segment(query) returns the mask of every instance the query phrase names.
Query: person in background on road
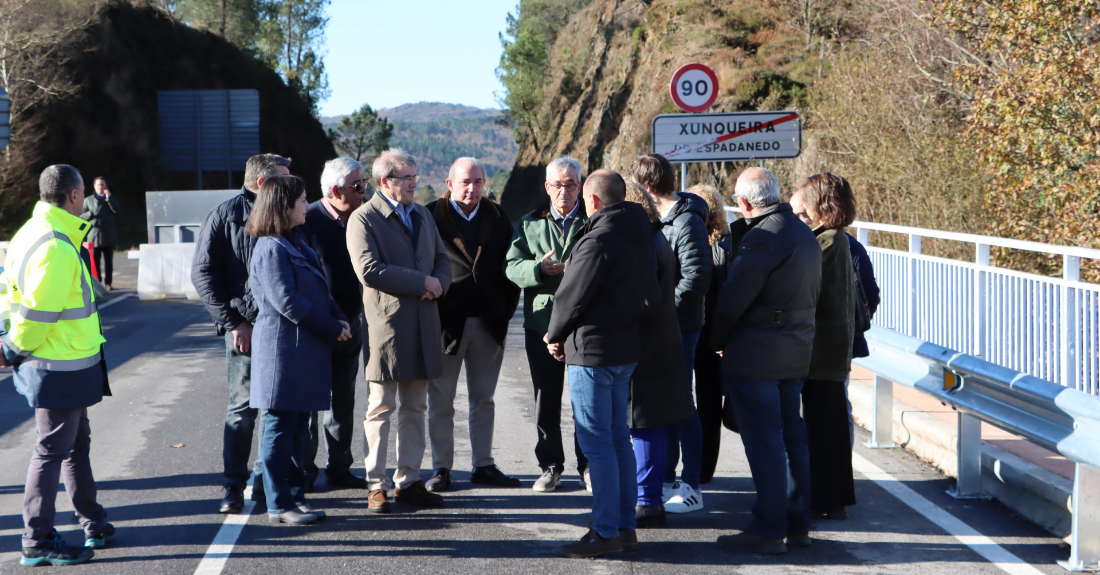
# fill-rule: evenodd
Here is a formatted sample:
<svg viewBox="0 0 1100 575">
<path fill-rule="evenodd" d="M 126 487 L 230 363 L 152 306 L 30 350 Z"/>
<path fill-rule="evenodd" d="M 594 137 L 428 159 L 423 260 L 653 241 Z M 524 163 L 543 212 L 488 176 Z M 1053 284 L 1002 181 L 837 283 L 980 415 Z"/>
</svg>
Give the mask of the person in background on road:
<svg viewBox="0 0 1100 575">
<path fill-rule="evenodd" d="M 737 534 L 718 537 L 718 544 L 726 548 L 764 553 L 785 553 L 788 545 L 808 547 L 810 466 L 805 425 L 800 414 L 802 379 L 809 373 L 814 334 L 814 317 L 820 290 L 821 252 L 812 232 L 795 217 L 789 204 L 780 202 L 779 183 L 771 172 L 762 168 L 748 168 L 737 178 L 735 199 L 744 217 L 745 234 L 736 247 L 727 280 L 723 285 L 714 311 L 710 345 L 721 351 L 724 391 L 731 396 L 757 495 L 749 528 Z M 788 494 L 788 465 L 795 486 Z"/>
<path fill-rule="evenodd" d="M 299 525 L 311 524 L 324 517 L 324 512 L 314 510 L 305 500 L 306 479 L 303 442 L 308 441 L 310 413 L 331 408 L 332 344 L 351 339 L 350 326 L 331 295 L 317 255 L 309 246 L 300 227 L 305 224 L 308 205 L 304 181 L 294 176 L 276 176 L 266 179 L 261 186 L 245 230 L 257 240 L 250 263 L 250 284 L 258 311 L 254 331 L 253 363 L 250 407 L 267 410 L 260 449 L 269 522 Z"/>
<path fill-rule="evenodd" d="M 669 354 L 665 350 L 680 347 L 681 341 L 675 305 L 675 288 L 678 278 L 676 257 L 661 231 L 661 218 L 653 201 L 637 182 L 627 180 L 626 201 L 642 205 L 653 228 L 650 239 L 651 259 L 645 311 L 640 321 L 640 358 L 630 381 L 630 430 L 636 462 L 638 494 L 635 516 L 638 528 L 662 527 L 665 523 L 665 513 L 662 496 L 662 484 L 665 474 L 665 426 L 691 416 L 694 412 L 690 384 L 686 377 L 679 354 Z"/>
<path fill-rule="evenodd" d="M 326 163 L 321 177 L 322 199 L 310 204 L 303 229 L 310 246 L 317 255 L 330 292 L 350 326 L 351 338 L 333 344 L 331 353 L 332 375 L 331 387 L 332 393 L 331 409 L 325 412 L 323 427 L 328 456 L 325 472 L 327 485 L 332 488 L 366 489 L 367 481 L 349 471 L 353 463 L 352 444 L 354 428 L 356 378 L 363 349 L 362 289 L 348 253 L 346 228 L 348 220 L 353 211 L 362 205 L 366 183 L 362 165 L 349 158 L 337 158 Z M 307 487 L 318 474 L 315 461 L 320 437 L 319 413 L 310 416 L 310 431 L 304 456 Z"/>
<path fill-rule="evenodd" d="M 363 291 L 364 314 L 368 330 L 369 360 L 364 371 L 370 387 L 365 425 L 367 446 L 368 512 L 390 513 L 387 491 L 396 484 L 395 500 L 420 506 L 443 506 L 442 496 L 427 491 L 419 475 L 425 449 L 425 427 L 428 380 L 442 376 L 440 336 L 441 332 L 438 302 L 451 285 L 451 264 L 431 213 L 413 201 L 418 179 L 416 159 L 403 150 L 395 148 L 382 153 L 373 163 L 372 176 L 379 192 L 350 216 L 347 235 L 349 252 Z M 386 470 L 390 416 L 397 409 L 397 469 L 391 482 Z"/>
<path fill-rule="evenodd" d="M 570 394 L 580 445 L 589 461 L 593 493 L 592 528 L 578 542 L 557 548 L 560 556 L 582 558 L 621 552 L 625 546 L 636 546 L 637 467 L 628 422 L 630 379 L 641 353 L 640 324 L 650 286 L 656 281 L 650 265 L 652 226 L 642 206 L 625 200 L 626 184 L 620 175 L 610 170 L 596 170 L 584 183 L 583 198 L 588 220 L 583 238 L 577 243 L 569 263 L 569 269 L 558 289 L 545 340 L 550 354 L 567 365 Z"/>
<path fill-rule="evenodd" d="M 519 479 L 505 476 L 496 465 L 492 453 L 495 410 L 494 396 L 504 355 L 504 345 L 510 319 L 514 315 L 519 299 L 519 289 L 504 276 L 505 257 L 514 230 L 504 209 L 481 196 L 485 181 L 485 169 L 477 159 L 466 157 L 452 163 L 446 182 L 449 189 L 442 197 L 426 206 L 433 217 L 450 260 L 452 282 L 447 292 L 439 301 L 439 313 L 442 330 L 442 374 L 430 381 L 428 391 L 428 423 L 435 474 L 425 485 L 430 492 L 449 490 L 454 457 L 454 403 L 460 371 L 465 364 L 472 465 L 471 483 L 519 488 Z"/>
<path fill-rule="evenodd" d="M 710 287 L 712 260 L 706 225 L 709 213 L 706 202 L 697 195 L 675 193 L 675 172 L 667 159 L 657 154 L 645 154 L 634 159 L 630 168 L 630 176 L 647 190 L 659 210 L 664 234 L 676 254 L 678 263 L 676 294 L 676 305 L 682 343 L 681 352 L 688 381 L 692 381 L 696 349 L 703 323 L 704 297 Z M 703 509 L 703 499 L 700 489 L 702 434 L 698 413 L 667 427 L 667 454 L 664 481 L 666 485 L 665 508 L 668 513 L 686 513 Z M 680 484 L 675 484 L 676 468 L 682 454 L 683 462 Z"/>
<path fill-rule="evenodd" d="M 792 206 L 801 205 L 810 221 L 809 225 L 819 242 L 822 255 L 820 299 L 816 309 L 816 329 L 809 372 L 802 390 L 803 415 L 809 435 L 811 482 L 810 503 L 814 518 L 840 520 L 848 518 L 845 506 L 856 505 L 852 464 L 852 442 L 844 384 L 850 374 L 856 298 L 851 251 L 843 230 L 855 220 L 856 201 L 847 180 L 837 175 L 827 172 L 811 176 L 792 198 Z"/>
<path fill-rule="evenodd" d="M 543 341 L 552 311 L 556 292 L 564 276 L 565 265 L 582 233 L 588 218 L 580 201 L 581 165 L 577 160 L 564 156 L 555 159 L 547 166 L 544 187 L 548 197 L 544 205 L 520 219 L 506 257 L 506 276 L 516 285 L 524 290 L 524 336 L 531 380 L 534 387 L 537 436 L 535 455 L 542 474 L 532 487 L 535 492 L 552 492 L 559 486 L 566 461 L 561 431 L 561 400 L 564 388 L 565 365 L 550 356 Z M 574 434 L 574 449 L 577 460 L 577 470 L 590 493 L 591 487 L 587 471 L 588 463 Z"/>
<path fill-rule="evenodd" d="M 197 239 L 191 273 L 192 282 L 214 321 L 218 335 L 225 335 L 229 399 L 223 435 L 224 497 L 219 506 L 220 513 L 240 513 L 244 507 L 243 494 L 249 477 L 248 464 L 258 412 L 249 406 L 252 328 L 258 312 L 249 284 L 249 265 L 256 239 L 246 233 L 245 226 L 260 187 L 267 178 L 289 174 L 290 159 L 273 154 L 257 154 L 246 162 L 244 186 L 241 193 L 218 205 L 206 216 Z M 257 460 L 252 496 L 255 501 L 263 501 L 261 461 Z"/>
<path fill-rule="evenodd" d="M 730 229 L 724 203 L 718 188 L 705 184 L 698 184 L 688 189 L 687 193 L 701 197 L 708 205 L 709 216 L 706 223 L 712 258 L 711 286 L 706 293 L 704 308 L 704 321 L 695 355 L 695 389 L 697 396 L 697 406 L 702 432 L 702 453 L 700 479 L 701 484 L 709 483 L 713 479 L 719 455 L 722 429 L 724 395 L 722 390 L 721 367 L 721 358 L 711 347 L 710 337 L 713 330 L 713 315 L 718 294 L 724 284 L 731 259 Z"/>
<path fill-rule="evenodd" d="M 113 251 L 117 245 L 116 216 L 120 209 L 119 202 L 116 196 L 111 193 L 104 177 L 100 176 L 94 180 L 95 193 L 83 199 L 83 209 L 80 217 L 91 223 L 91 228 L 87 235 L 86 240 L 94 244 L 93 256 L 100 279 L 108 290 L 112 289 L 113 271 Z"/>
<path fill-rule="evenodd" d="M 23 506 L 22 566 L 69 565 L 89 561 L 96 549 L 106 547 L 115 539 L 115 531 L 98 501 L 89 455 L 91 438 L 87 408 L 111 394 L 103 354 L 104 340 L 89 275 L 79 249 L 90 226 L 79 217 L 84 201 L 84 185 L 78 169 L 68 165 L 52 165 L 39 176 L 40 198 L 29 221 L 14 235 L 7 251 L 0 311 L 6 311 L 10 321 L 2 329 L 0 367 L 14 367 L 13 380 L 18 392 L 26 397 L 34 412 L 37 441 L 28 467 Z M 69 546 L 54 527 L 55 507 L 59 478 L 63 480 L 85 535 L 84 548 Z"/>
</svg>

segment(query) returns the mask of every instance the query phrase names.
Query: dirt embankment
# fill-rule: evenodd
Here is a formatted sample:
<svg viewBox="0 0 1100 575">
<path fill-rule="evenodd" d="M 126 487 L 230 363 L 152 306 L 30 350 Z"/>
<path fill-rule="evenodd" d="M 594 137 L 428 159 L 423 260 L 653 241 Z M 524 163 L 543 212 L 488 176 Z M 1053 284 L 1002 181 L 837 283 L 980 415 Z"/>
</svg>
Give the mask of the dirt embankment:
<svg viewBox="0 0 1100 575">
<path fill-rule="evenodd" d="M 119 196 L 123 212 L 118 219 L 120 248 L 146 242 L 145 191 L 197 189 L 196 173 L 166 172 L 159 161 L 157 95 L 160 90 L 205 89 L 258 89 L 261 112 L 261 151 L 281 154 L 293 158 L 292 173 L 306 179 L 311 200 L 320 196 L 318 181 L 325 161 L 336 156 L 334 148 L 305 102 L 274 73 L 247 52 L 211 33 L 191 28 L 150 7 L 139 8 L 116 0 L 98 10 L 87 27 L 74 34 L 59 48 L 65 53 L 65 73 L 78 88 L 72 97 L 52 101 L 31 110 L 21 129 L 22 147 L 17 146 L 0 197 L 0 238 L 8 238 L 29 216 L 37 197 L 37 176 L 44 167 L 58 163 L 70 163 L 82 171 L 89 194 L 94 176 L 108 177 L 112 191 Z M 205 189 L 238 188 L 243 184 L 243 164 L 228 183 L 225 172 L 203 172 Z"/>
</svg>

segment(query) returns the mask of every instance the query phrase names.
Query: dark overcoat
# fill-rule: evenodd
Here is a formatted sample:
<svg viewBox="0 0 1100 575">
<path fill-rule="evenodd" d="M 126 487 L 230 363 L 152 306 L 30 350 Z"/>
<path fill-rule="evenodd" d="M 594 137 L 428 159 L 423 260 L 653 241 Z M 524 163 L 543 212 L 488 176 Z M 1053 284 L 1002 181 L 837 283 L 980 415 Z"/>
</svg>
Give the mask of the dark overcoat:
<svg viewBox="0 0 1100 575">
<path fill-rule="evenodd" d="M 646 298 L 646 307 L 640 320 L 641 356 L 631 379 L 631 409 L 630 428 L 656 427 L 680 421 L 692 415 L 694 407 L 690 383 L 685 372 L 682 354 L 672 353 L 682 346 L 676 304 L 676 288 L 679 277 L 676 255 L 662 233 L 656 229 L 651 240 L 652 252 L 650 282 Z"/>
<path fill-rule="evenodd" d="M 257 242 L 250 263 L 250 284 L 258 312 L 252 338 L 250 408 L 301 411 L 323 411 L 331 408 L 331 347 L 341 334 L 343 328 L 339 321 L 346 319 L 331 296 L 316 253 L 308 246 L 302 233 L 296 227 L 291 238 L 276 236 L 261 237 Z"/>
<path fill-rule="evenodd" d="M 508 325 L 518 306 L 520 289 L 505 276 L 505 258 L 512 241 L 513 227 L 507 213 L 498 205 L 484 198 L 480 200 L 477 214 L 481 221 L 479 244 L 475 250 L 466 246 L 455 222 L 456 215 L 448 191 L 440 199 L 425 206 L 432 214 L 451 262 L 452 284 L 438 304 L 442 330 L 442 352 L 451 355 L 456 354 L 460 346 L 469 310 L 478 309 L 485 327 L 500 346 L 504 346 Z"/>
<path fill-rule="evenodd" d="M 813 229 L 822 252 L 820 296 L 816 310 L 815 324 L 816 328 L 809 371 L 807 379 L 814 380 L 845 381 L 849 375 L 853 351 L 855 295 L 854 272 L 849 242 L 843 230 L 819 228 Z"/>
</svg>

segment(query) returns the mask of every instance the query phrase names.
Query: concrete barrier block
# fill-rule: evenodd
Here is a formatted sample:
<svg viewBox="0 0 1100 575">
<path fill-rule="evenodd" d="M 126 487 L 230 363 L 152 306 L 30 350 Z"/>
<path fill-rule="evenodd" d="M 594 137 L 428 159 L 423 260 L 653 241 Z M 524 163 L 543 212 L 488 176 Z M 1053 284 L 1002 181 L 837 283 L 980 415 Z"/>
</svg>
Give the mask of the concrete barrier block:
<svg viewBox="0 0 1100 575">
<path fill-rule="evenodd" d="M 140 251 L 137 292 L 140 300 L 149 300 L 183 296 L 197 301 L 199 297 L 191 281 L 191 265 L 195 247 L 193 243 L 185 244 L 140 244 Z"/>
</svg>

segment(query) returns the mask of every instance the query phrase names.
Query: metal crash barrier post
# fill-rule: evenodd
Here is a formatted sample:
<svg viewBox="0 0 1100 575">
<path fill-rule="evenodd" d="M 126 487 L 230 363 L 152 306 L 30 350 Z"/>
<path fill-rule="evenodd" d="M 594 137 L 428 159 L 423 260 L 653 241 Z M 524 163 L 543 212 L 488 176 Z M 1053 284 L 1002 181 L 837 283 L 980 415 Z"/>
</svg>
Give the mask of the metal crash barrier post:
<svg viewBox="0 0 1100 575">
<path fill-rule="evenodd" d="M 1072 572 L 1095 571 L 1100 570 L 1100 471 L 1086 464 L 1076 463 L 1075 467 L 1073 491 L 1071 498 L 1072 524 L 1070 558 L 1066 561 L 1058 561 L 1059 565 Z"/>
<path fill-rule="evenodd" d="M 947 491 L 950 496 L 957 499 L 991 499 L 991 497 L 982 493 L 981 486 L 981 420 L 973 416 L 960 411 L 957 415 L 958 419 L 957 458 L 957 486 Z"/>
<path fill-rule="evenodd" d="M 893 382 L 879 375 L 875 375 L 873 387 L 873 405 L 872 414 L 871 437 L 865 446 L 872 449 L 889 449 L 898 447 L 892 440 L 893 396 Z"/>
</svg>

